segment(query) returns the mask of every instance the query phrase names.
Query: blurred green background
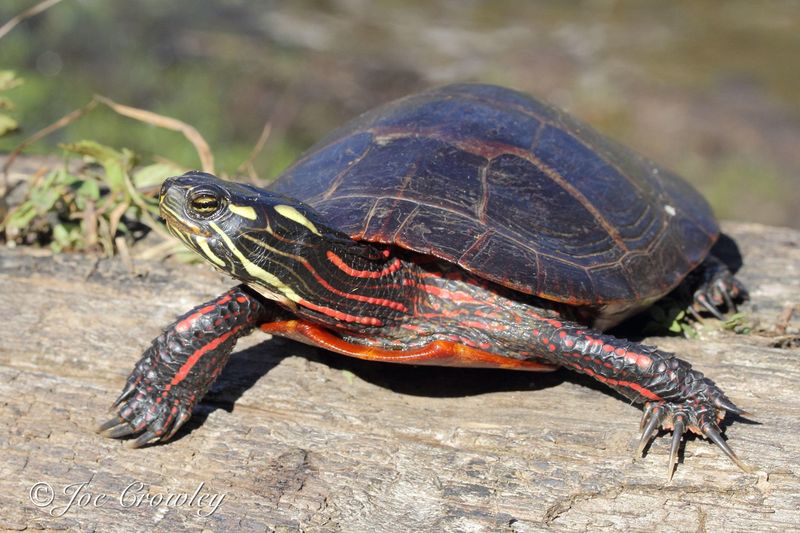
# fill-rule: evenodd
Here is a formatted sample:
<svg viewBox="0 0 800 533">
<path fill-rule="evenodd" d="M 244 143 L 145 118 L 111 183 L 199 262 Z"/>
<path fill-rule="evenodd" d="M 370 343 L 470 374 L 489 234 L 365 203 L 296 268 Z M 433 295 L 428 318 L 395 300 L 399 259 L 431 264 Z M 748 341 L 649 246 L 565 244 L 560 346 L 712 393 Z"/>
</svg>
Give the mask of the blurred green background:
<svg viewBox="0 0 800 533">
<path fill-rule="evenodd" d="M 0 69 L 15 69 L 26 81 L 8 94 L 17 106 L 12 113 L 24 130 L 0 140 L 0 152 L 7 152 L 28 135 L 88 101 L 94 93 L 186 121 L 198 128 L 213 147 L 218 170 L 233 174 L 252 149 L 267 120 L 272 128 L 268 142 L 254 164 L 261 177 L 273 177 L 327 131 L 374 105 L 428 86 L 458 81 L 494 82 L 530 92 L 559 106 L 688 178 L 708 197 L 720 217 L 800 227 L 800 1 L 555 1 L 549 2 L 414 0 L 247 1 L 145 0 L 65 0 L 42 14 L 23 22 L 0 41 Z M 159 154 L 187 166 L 199 166 L 195 151 L 180 135 L 141 124 L 100 109 L 29 149 L 31 153 L 54 153 L 58 143 L 89 139 L 117 147 L 128 147 L 147 157 Z M 36 2 L 29 0 L 1 0 L 0 23 Z"/>
</svg>

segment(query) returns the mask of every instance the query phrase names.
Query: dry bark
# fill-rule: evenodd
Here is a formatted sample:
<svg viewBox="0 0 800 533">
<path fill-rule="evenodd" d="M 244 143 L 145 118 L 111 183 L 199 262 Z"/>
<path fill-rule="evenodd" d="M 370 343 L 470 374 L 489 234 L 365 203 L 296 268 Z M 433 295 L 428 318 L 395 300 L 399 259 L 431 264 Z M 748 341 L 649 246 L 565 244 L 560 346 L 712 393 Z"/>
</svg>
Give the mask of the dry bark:
<svg viewBox="0 0 800 533">
<path fill-rule="evenodd" d="M 258 334 L 244 340 L 218 383 L 177 438 L 168 444 L 135 450 L 93 433 L 145 346 L 175 316 L 232 284 L 205 268 L 137 262 L 138 275 L 132 277 L 119 262 L 17 249 L 0 250 L 0 402 L 0 529 L 150 530 L 333 531 L 582 531 L 586 529 L 740 531 L 796 529 L 800 521 L 800 428 L 798 311 L 790 317 L 788 310 L 800 302 L 800 231 L 745 224 L 727 224 L 726 229 L 738 242 L 745 258 L 739 276 L 749 287 L 753 298 L 743 309 L 756 325 L 747 336 L 711 327 L 702 330 L 700 339 L 650 338 L 645 341 L 679 353 L 716 381 L 752 418 L 728 418 L 725 435 L 744 461 L 756 467 L 755 473 L 742 473 L 707 441 L 690 438 L 672 483 L 665 483 L 669 439 L 660 436 L 643 459 L 633 459 L 640 411 L 587 379 L 565 371 L 545 375 L 498 371 L 404 367 L 353 360 Z M 138 480 L 151 495 L 192 494 L 202 482 L 203 502 L 125 507 L 118 499 L 126 487 Z M 87 481 L 80 493 L 101 499 L 67 509 L 66 486 Z M 46 497 L 44 482 L 54 489 L 55 503 L 37 508 L 31 499 Z M 211 512 L 211 495 L 225 495 L 215 512 Z"/>
</svg>

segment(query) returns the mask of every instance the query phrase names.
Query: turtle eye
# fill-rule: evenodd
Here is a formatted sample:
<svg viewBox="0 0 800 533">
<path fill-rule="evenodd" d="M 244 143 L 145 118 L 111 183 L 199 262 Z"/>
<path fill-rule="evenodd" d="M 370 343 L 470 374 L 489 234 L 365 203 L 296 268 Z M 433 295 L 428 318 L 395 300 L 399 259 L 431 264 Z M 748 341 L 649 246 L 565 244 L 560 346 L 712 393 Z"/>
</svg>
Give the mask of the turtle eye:
<svg viewBox="0 0 800 533">
<path fill-rule="evenodd" d="M 208 218 L 219 212 L 223 205 L 223 200 L 220 195 L 209 191 L 197 191 L 190 196 L 189 201 L 189 206 L 192 214 L 202 218 Z"/>
</svg>

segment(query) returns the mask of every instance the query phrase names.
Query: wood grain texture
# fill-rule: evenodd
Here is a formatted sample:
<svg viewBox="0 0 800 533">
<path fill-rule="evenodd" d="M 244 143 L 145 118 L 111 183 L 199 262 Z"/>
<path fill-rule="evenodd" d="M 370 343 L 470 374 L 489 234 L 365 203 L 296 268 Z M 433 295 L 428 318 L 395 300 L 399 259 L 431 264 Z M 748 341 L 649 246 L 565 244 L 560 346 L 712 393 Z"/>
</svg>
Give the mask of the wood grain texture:
<svg viewBox="0 0 800 533">
<path fill-rule="evenodd" d="M 281 531 L 583 531 L 587 529 L 733 531 L 796 530 L 800 521 L 800 407 L 799 322 L 796 314 L 783 331 L 779 323 L 787 305 L 800 305 L 800 231 L 730 223 L 725 228 L 739 243 L 746 263 L 739 276 L 749 286 L 753 300 L 743 308 L 758 325 L 750 335 L 703 329 L 701 341 L 664 337 L 645 341 L 679 353 L 716 381 L 737 404 L 751 412 L 753 420 L 729 419 L 724 432 L 742 459 L 758 468 L 753 474 L 742 473 L 708 442 L 690 438 L 672 483 L 665 483 L 669 439 L 657 438 L 644 459 L 633 459 L 640 411 L 589 380 L 565 371 L 542 375 L 508 371 L 417 368 L 353 360 L 257 334 L 243 340 L 221 378 L 174 441 L 137 451 L 93 433 L 144 348 L 175 315 L 227 288 L 230 282 L 204 268 L 138 262 L 134 278 L 114 261 L 12 249 L 0 250 L 0 530 L 48 529 L 92 531 L 200 530 Z M 118 499 L 125 487 L 139 480 L 152 495 L 188 493 L 225 496 L 213 515 L 207 498 L 203 504 L 123 507 Z M 88 481 L 81 494 L 107 495 L 105 502 L 73 507 L 57 517 L 69 500 L 64 487 Z M 48 483 L 56 491 L 54 504 L 37 508 L 29 495 L 35 483 Z"/>
</svg>

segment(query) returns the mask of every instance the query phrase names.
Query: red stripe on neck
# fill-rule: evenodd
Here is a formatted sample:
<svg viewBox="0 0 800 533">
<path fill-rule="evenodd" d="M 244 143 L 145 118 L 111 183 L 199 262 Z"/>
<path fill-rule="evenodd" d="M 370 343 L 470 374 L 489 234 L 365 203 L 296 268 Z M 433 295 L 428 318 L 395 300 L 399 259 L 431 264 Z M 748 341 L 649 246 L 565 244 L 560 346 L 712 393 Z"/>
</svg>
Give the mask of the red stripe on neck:
<svg viewBox="0 0 800 533">
<path fill-rule="evenodd" d="M 383 298 L 378 298 L 356 294 L 343 292 L 332 286 L 316 272 L 309 262 L 305 260 L 300 260 L 303 264 L 316 280 L 326 289 L 336 295 L 348 299 L 387 307 L 404 313 L 408 311 L 407 307 L 400 302 L 395 301 Z"/>
<path fill-rule="evenodd" d="M 393 262 L 388 266 L 379 271 L 359 270 L 352 268 L 348 265 L 337 255 L 331 251 L 326 251 L 327 258 L 338 268 L 348 275 L 353 277 L 364 278 L 369 278 L 373 279 L 382 277 L 393 273 L 400 269 L 402 264 L 399 258 L 395 258 Z"/>
</svg>

